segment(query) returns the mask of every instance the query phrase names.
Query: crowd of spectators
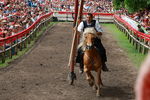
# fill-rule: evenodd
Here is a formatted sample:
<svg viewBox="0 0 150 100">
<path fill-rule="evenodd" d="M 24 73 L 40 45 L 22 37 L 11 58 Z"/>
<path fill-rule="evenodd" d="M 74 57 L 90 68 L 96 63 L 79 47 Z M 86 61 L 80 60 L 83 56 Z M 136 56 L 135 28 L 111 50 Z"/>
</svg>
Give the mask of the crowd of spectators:
<svg viewBox="0 0 150 100">
<path fill-rule="evenodd" d="M 126 9 L 123 8 L 118 11 L 116 13 L 120 15 L 124 15 L 129 17 L 131 19 L 137 22 L 138 23 L 137 27 L 140 28 L 138 27 L 142 28 L 141 27 L 145 29 L 147 32 L 148 35 L 150 32 L 150 10 L 148 9 L 141 10 L 137 12 L 133 13 L 130 14 Z M 139 31 L 142 32 L 144 31 Z"/>
<path fill-rule="evenodd" d="M 113 11 L 112 6 L 112 0 L 84 0 L 84 4 L 83 11 L 86 12 L 105 12 L 109 13 Z M 74 0 L 50 0 L 52 1 L 51 4 L 51 11 L 72 11 L 70 12 L 74 11 Z"/>
<path fill-rule="evenodd" d="M 5 37 L 13 35 L 27 28 L 33 23 L 42 15 L 47 13 L 48 12 L 47 9 L 48 6 L 45 6 L 45 5 L 43 0 L 31 0 L 33 1 L 29 0 L 0 0 L 0 38 L 5 38 Z"/>
<path fill-rule="evenodd" d="M 0 38 L 5 38 L 5 37 L 13 35 L 27 28 L 41 16 L 49 12 L 56 11 L 70 11 L 70 12 L 74 11 L 74 0 L 0 0 Z M 112 11 L 112 1 L 110 0 L 84 0 L 84 6 L 83 8 L 84 12 L 106 12 L 108 13 Z"/>
<path fill-rule="evenodd" d="M 84 7 L 84 11 L 89 12 L 102 12 L 109 13 L 113 11 L 112 2 L 111 0 L 86 0 Z"/>
<path fill-rule="evenodd" d="M 146 9 L 144 10 L 140 10 L 140 11 L 133 14 L 131 14 L 128 16 L 139 23 L 139 25 L 140 25 L 144 27 L 146 27 L 144 28 L 148 31 L 150 31 L 150 10 Z"/>
</svg>

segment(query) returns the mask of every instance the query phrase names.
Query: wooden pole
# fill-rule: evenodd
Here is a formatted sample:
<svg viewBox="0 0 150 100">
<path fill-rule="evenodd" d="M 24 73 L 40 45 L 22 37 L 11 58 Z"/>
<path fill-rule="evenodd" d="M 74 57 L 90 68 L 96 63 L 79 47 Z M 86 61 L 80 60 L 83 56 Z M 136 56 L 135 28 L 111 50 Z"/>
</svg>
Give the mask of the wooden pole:
<svg viewBox="0 0 150 100">
<path fill-rule="evenodd" d="M 78 13 L 76 22 L 75 27 L 75 28 L 73 36 L 72 44 L 70 56 L 69 60 L 69 64 L 68 65 L 70 69 L 71 74 L 69 76 L 71 81 L 70 82 L 71 86 L 73 83 L 74 79 L 76 79 L 76 76 L 74 72 L 75 59 L 76 53 L 78 42 L 79 38 L 78 40 L 79 37 L 78 33 L 76 29 L 78 25 L 79 21 L 81 21 L 82 15 L 82 14 L 83 13 L 79 12 L 83 10 L 83 0 L 81 0 L 80 3 L 80 5 Z"/>
<path fill-rule="evenodd" d="M 83 6 L 84 0 L 81 0 L 80 3 L 80 7 L 79 11 L 78 22 L 76 23 L 80 23 L 82 20 L 83 10 Z"/>
<path fill-rule="evenodd" d="M 75 4 L 74 9 L 75 7 L 75 13 L 73 14 L 75 14 L 73 27 L 77 26 L 76 25 L 77 18 L 78 12 L 78 7 L 79 3 L 78 0 L 75 0 Z"/>
<path fill-rule="evenodd" d="M 81 0 L 80 5 L 79 14 L 78 18 L 77 25 L 82 21 L 83 13 L 83 6 L 84 0 Z M 76 45 L 78 45 L 80 40 L 80 34 L 77 34 L 77 35 L 76 39 L 77 37 Z"/>
</svg>

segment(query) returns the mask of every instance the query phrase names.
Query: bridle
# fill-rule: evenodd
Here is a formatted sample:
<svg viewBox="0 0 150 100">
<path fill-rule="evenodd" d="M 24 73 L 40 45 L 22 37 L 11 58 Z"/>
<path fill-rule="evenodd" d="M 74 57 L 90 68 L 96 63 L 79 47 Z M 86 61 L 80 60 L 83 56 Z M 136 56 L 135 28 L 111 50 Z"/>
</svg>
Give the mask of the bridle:
<svg viewBox="0 0 150 100">
<path fill-rule="evenodd" d="M 85 46 L 85 50 L 90 50 L 94 48 L 95 47 L 93 42 L 90 44 L 86 44 Z"/>
<path fill-rule="evenodd" d="M 86 44 L 85 46 L 85 50 L 90 50 L 97 47 L 94 46 L 94 45 L 93 41 L 91 44 Z M 91 59 L 86 53 L 85 56 L 87 56 L 87 57 L 90 61 L 92 65 L 94 65 L 94 61 L 92 57 Z"/>
</svg>

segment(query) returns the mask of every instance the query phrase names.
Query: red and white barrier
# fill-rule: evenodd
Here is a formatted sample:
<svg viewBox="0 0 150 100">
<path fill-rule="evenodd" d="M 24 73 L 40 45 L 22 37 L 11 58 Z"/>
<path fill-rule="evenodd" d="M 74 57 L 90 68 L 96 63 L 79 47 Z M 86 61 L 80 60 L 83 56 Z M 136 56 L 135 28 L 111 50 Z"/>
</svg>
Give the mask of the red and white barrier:
<svg viewBox="0 0 150 100">
<path fill-rule="evenodd" d="M 115 15 L 114 14 L 114 18 L 121 23 L 127 28 L 129 28 L 127 29 L 133 31 L 134 34 L 140 38 L 145 39 L 148 41 L 150 40 L 150 35 L 140 32 L 134 28 L 131 26 L 133 25 L 131 25 L 120 17 L 121 16 Z"/>
</svg>

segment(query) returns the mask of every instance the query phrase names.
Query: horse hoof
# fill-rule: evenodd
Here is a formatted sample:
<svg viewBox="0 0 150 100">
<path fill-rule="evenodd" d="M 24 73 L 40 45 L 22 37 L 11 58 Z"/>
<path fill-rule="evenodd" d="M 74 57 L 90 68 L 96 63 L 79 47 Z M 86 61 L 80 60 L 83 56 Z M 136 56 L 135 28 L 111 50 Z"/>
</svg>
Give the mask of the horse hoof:
<svg viewBox="0 0 150 100">
<path fill-rule="evenodd" d="M 100 93 L 97 93 L 96 96 L 99 97 L 100 97 Z"/>
<path fill-rule="evenodd" d="M 100 95 L 100 91 L 97 90 L 96 95 L 98 98 L 101 94 Z"/>
<path fill-rule="evenodd" d="M 93 86 L 93 89 L 94 91 L 98 89 L 97 86 Z"/>
<path fill-rule="evenodd" d="M 89 82 L 89 86 L 91 87 L 95 84 L 93 82 Z"/>
</svg>

